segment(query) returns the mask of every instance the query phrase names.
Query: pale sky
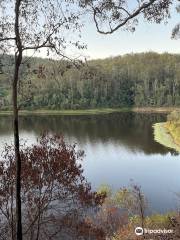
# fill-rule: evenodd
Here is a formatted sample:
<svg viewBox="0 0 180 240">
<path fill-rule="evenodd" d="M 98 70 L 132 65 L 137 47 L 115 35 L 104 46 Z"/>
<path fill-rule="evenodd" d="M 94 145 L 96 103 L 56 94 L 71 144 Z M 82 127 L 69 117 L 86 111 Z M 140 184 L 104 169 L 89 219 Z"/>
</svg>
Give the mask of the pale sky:
<svg viewBox="0 0 180 240">
<path fill-rule="evenodd" d="M 176 24 L 180 22 L 180 14 L 176 13 L 175 6 L 172 9 L 171 18 L 169 19 L 167 24 L 161 23 L 162 24 L 149 23 L 140 18 L 138 26 L 136 27 L 136 31 L 133 33 L 120 29 L 116 32 L 111 35 L 104 35 L 97 33 L 94 22 L 88 19 L 85 26 L 82 31 L 82 37 L 81 41 L 87 44 L 87 49 L 80 52 L 77 49 L 74 53 L 71 49 L 67 49 L 66 54 L 67 55 L 73 58 L 80 54 L 88 59 L 106 58 L 125 54 L 130 53 L 148 52 L 151 51 L 161 53 L 167 52 L 172 53 L 180 53 L 180 40 L 175 40 L 171 39 L 172 30 Z M 46 53 L 43 49 L 40 54 L 34 56 L 38 56 L 45 57 Z"/>
<path fill-rule="evenodd" d="M 177 14 L 176 11 L 173 11 L 172 16 L 169 20 L 168 24 L 161 23 L 161 24 L 151 24 L 144 21 L 140 21 L 138 26 L 136 27 L 136 31 L 133 33 L 122 30 L 118 30 L 118 31 L 111 35 L 102 35 L 96 32 L 95 26 L 94 26 L 93 22 L 86 27 L 83 32 L 83 40 L 87 43 L 88 49 L 86 53 L 91 59 L 98 58 L 104 58 L 112 56 L 123 55 L 121 54 L 131 53 L 153 51 L 161 53 L 165 52 L 176 53 L 180 53 L 180 40 L 171 40 L 171 33 L 173 28 L 180 20 L 180 14 Z"/>
</svg>

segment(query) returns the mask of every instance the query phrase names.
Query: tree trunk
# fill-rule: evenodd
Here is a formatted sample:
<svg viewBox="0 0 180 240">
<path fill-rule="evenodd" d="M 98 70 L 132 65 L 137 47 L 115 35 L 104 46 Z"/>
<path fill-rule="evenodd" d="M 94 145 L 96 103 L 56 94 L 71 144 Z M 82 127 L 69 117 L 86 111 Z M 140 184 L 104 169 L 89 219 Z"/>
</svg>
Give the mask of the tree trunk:
<svg viewBox="0 0 180 240">
<path fill-rule="evenodd" d="M 16 240 L 22 240 L 22 224 L 21 203 L 21 162 L 19 145 L 19 131 L 18 112 L 17 89 L 19 77 L 19 71 L 22 60 L 22 46 L 19 29 L 19 20 L 20 8 L 21 0 L 16 0 L 15 5 L 15 24 L 14 28 L 15 32 L 16 40 L 17 51 L 15 55 L 15 65 L 13 81 L 13 90 L 12 94 L 13 98 L 13 118 L 14 138 L 15 157 L 16 165 Z"/>
<path fill-rule="evenodd" d="M 16 167 L 16 230 L 17 240 L 22 240 L 22 231 L 21 212 L 21 162 L 19 144 L 19 128 L 18 115 L 17 96 L 17 85 L 18 81 L 19 71 L 21 56 L 19 55 L 15 57 L 15 67 L 13 83 L 13 118 L 14 138 L 15 155 Z"/>
</svg>

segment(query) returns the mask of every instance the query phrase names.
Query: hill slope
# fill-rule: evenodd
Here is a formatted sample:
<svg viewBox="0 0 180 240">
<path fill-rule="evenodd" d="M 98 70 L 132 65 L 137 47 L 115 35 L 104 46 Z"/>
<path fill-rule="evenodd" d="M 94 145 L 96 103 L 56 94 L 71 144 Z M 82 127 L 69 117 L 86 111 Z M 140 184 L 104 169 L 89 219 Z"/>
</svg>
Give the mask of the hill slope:
<svg viewBox="0 0 180 240">
<path fill-rule="evenodd" d="M 96 60 L 90 61 L 77 69 L 69 61 L 56 61 L 38 58 L 28 59 L 24 59 L 24 63 L 21 69 L 21 81 L 19 87 L 19 101 L 22 109 L 74 109 L 97 108 L 141 107 L 157 107 L 180 106 L 180 55 L 174 54 L 160 54 L 149 52 L 150 53 L 132 54 L 101 60 Z M 1 57 L 0 60 L 0 109 L 11 109 L 11 75 L 13 68 L 13 58 L 9 56 Z"/>
</svg>

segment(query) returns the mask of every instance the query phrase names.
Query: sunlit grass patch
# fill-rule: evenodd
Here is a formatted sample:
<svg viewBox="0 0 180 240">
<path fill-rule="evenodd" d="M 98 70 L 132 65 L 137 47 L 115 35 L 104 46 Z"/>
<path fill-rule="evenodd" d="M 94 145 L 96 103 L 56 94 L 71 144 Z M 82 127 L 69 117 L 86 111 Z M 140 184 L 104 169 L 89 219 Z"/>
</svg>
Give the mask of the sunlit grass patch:
<svg viewBox="0 0 180 240">
<path fill-rule="evenodd" d="M 176 151 L 180 152 L 180 145 L 176 144 L 174 140 L 172 135 L 169 132 L 166 126 L 167 123 L 165 122 L 161 122 L 163 123 L 157 123 L 153 125 L 154 131 L 154 137 L 155 141 L 156 141 L 161 144 L 165 146 L 176 150 Z"/>
</svg>

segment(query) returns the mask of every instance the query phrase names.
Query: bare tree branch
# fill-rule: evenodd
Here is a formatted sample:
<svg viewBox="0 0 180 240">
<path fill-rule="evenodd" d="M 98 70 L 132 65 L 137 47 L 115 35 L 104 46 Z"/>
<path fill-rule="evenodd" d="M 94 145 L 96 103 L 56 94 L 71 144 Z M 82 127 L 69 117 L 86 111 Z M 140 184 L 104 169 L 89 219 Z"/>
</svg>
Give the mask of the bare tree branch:
<svg viewBox="0 0 180 240">
<path fill-rule="evenodd" d="M 97 15 L 99 12 L 97 8 L 95 8 L 92 6 L 94 12 L 93 16 L 97 31 L 102 34 L 111 34 L 116 31 L 120 28 L 126 25 L 129 21 L 133 19 L 137 16 L 144 10 L 151 6 L 151 5 L 157 1 L 158 0 L 151 0 L 147 3 L 145 3 L 140 6 L 136 11 L 130 14 L 130 13 L 123 8 L 124 9 L 120 8 L 128 14 L 128 17 L 126 18 L 119 24 L 115 27 L 110 29 L 110 31 L 104 31 L 100 30 L 99 25 L 97 19 Z"/>
<path fill-rule="evenodd" d="M 16 40 L 15 36 L 14 38 L 12 37 L 7 37 L 5 38 L 0 38 L 0 42 L 12 40 Z"/>
<path fill-rule="evenodd" d="M 49 34 L 46 39 L 42 44 L 38 45 L 23 47 L 23 51 L 26 50 L 37 50 L 41 48 L 51 48 L 52 46 L 52 44 L 50 44 L 50 40 L 53 35 L 57 30 L 59 28 L 66 22 L 64 21 L 60 23 L 55 24 L 57 25 L 55 27 L 54 25 L 52 32 L 50 33 Z"/>
</svg>

